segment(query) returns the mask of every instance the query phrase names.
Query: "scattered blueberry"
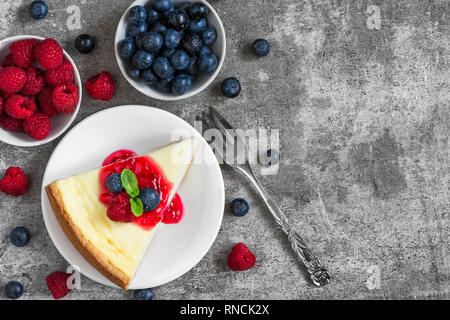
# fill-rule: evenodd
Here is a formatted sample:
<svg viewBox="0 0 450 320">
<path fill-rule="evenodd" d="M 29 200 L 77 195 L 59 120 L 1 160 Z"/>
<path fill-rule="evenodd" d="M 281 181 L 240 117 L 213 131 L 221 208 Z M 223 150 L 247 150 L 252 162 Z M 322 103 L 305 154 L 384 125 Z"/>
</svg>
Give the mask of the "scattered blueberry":
<svg viewBox="0 0 450 320">
<path fill-rule="evenodd" d="M 127 74 L 128 72 L 129 77 L 135 80 L 139 79 L 140 75 L 140 69 L 134 66 L 129 66 Z"/>
<path fill-rule="evenodd" d="M 191 15 L 196 18 L 205 18 L 209 13 L 209 9 L 204 5 L 200 3 L 196 3 L 192 5 L 190 11 Z"/>
<path fill-rule="evenodd" d="M 132 58 L 132 62 L 134 66 L 140 69 L 149 69 L 152 64 L 154 60 L 154 56 L 150 53 L 142 50 L 139 50 L 134 54 Z"/>
<path fill-rule="evenodd" d="M 165 31 L 164 38 L 164 46 L 167 48 L 173 49 L 177 47 L 179 44 L 181 40 L 181 37 L 180 32 L 174 29 L 168 29 L 166 33 Z"/>
<path fill-rule="evenodd" d="M 163 34 L 167 31 L 167 27 L 161 22 L 159 21 L 155 23 L 152 28 L 151 31 L 157 32 Z"/>
<path fill-rule="evenodd" d="M 173 28 L 179 31 L 184 30 L 189 26 L 190 22 L 190 21 L 189 17 L 186 11 L 181 9 L 176 9 L 168 14 L 167 17 L 167 23 L 170 28 Z"/>
<path fill-rule="evenodd" d="M 13 299 L 17 299 L 21 297 L 23 293 L 24 290 L 22 284 L 16 281 L 9 281 L 5 287 L 5 294 L 8 298 Z"/>
<path fill-rule="evenodd" d="M 84 53 L 89 53 L 93 51 L 95 47 L 95 38 L 92 36 L 88 34 L 82 34 L 78 36 L 77 37 L 75 41 L 75 47 L 79 52 Z"/>
<path fill-rule="evenodd" d="M 36 20 L 42 19 L 46 17 L 48 13 L 48 7 L 46 3 L 42 1 L 35 1 L 30 4 L 29 9 L 30 16 L 34 19 L 38 19 Z"/>
<path fill-rule="evenodd" d="M 173 7 L 171 0 L 154 0 L 153 3 L 154 9 L 159 12 L 164 12 L 170 10 L 171 7 Z"/>
<path fill-rule="evenodd" d="M 217 36 L 216 29 L 213 27 L 208 27 L 201 34 L 203 42 L 207 45 L 209 45 L 213 44 L 216 40 Z"/>
<path fill-rule="evenodd" d="M 140 22 L 145 22 L 147 18 L 147 13 L 146 9 L 142 6 L 135 6 L 131 8 L 129 14 L 129 22 L 132 23 L 136 24 Z"/>
<path fill-rule="evenodd" d="M 266 154 L 268 161 L 269 159 L 268 165 L 275 165 L 279 163 L 280 157 L 279 151 L 275 149 L 269 149 Z"/>
<path fill-rule="evenodd" d="M 191 56 L 189 59 L 189 63 L 184 72 L 189 75 L 194 76 L 197 74 L 197 66 L 196 61 L 197 63 L 198 57 L 196 56 Z"/>
<path fill-rule="evenodd" d="M 182 74 L 178 74 L 172 82 L 172 92 L 178 95 L 181 95 L 185 93 L 191 87 L 192 83 L 192 76 L 186 74 L 180 73 Z"/>
<path fill-rule="evenodd" d="M 148 69 L 143 72 L 142 73 L 142 78 L 146 83 L 150 85 L 152 84 L 156 84 L 158 80 L 158 77 L 153 73 L 151 69 Z"/>
<path fill-rule="evenodd" d="M 126 39 L 121 40 L 118 46 L 118 51 L 120 56 L 124 58 L 129 58 L 135 53 L 136 49 L 135 44 L 133 38 L 129 37 L 125 38 Z"/>
<path fill-rule="evenodd" d="M 238 217 L 240 217 L 244 216 L 248 213 L 249 209 L 249 205 L 248 205 L 247 201 L 241 198 L 236 198 L 238 199 L 233 200 L 230 205 L 230 209 L 232 214 Z"/>
<path fill-rule="evenodd" d="M 135 290 L 133 294 L 135 300 L 153 300 L 154 296 L 154 294 L 152 290 L 150 289 L 143 289 L 141 290 Z"/>
<path fill-rule="evenodd" d="M 148 52 L 152 53 L 156 53 L 157 52 L 162 48 L 164 41 L 163 37 L 159 33 L 152 31 L 146 34 L 143 39 L 142 45 L 144 49 Z"/>
<path fill-rule="evenodd" d="M 10 233 L 10 240 L 13 245 L 17 247 L 24 247 L 28 242 L 30 238 L 30 234 L 28 230 L 24 227 L 15 227 Z"/>
<path fill-rule="evenodd" d="M 146 32 L 148 28 L 148 26 L 146 22 L 140 22 L 136 24 L 132 23 L 128 24 L 127 35 L 131 37 L 135 37 L 140 33 Z"/>
<path fill-rule="evenodd" d="M 124 190 L 122 186 L 121 175 L 118 173 L 114 173 L 110 174 L 106 181 L 106 185 L 109 191 L 115 194 L 117 194 L 123 192 Z"/>
<path fill-rule="evenodd" d="M 147 20 L 148 25 L 152 26 L 153 25 L 160 20 L 161 16 L 160 13 L 152 8 L 148 8 L 147 11 L 147 17 L 146 22 Z"/>
<path fill-rule="evenodd" d="M 153 64 L 153 70 L 157 76 L 164 79 L 168 79 L 170 77 L 174 74 L 174 69 L 167 58 L 163 57 L 158 57 Z"/>
<path fill-rule="evenodd" d="M 211 49 L 207 46 L 202 46 L 199 52 L 199 56 L 206 54 L 208 54 L 212 53 Z"/>
<path fill-rule="evenodd" d="M 271 48 L 270 44 L 267 40 L 263 39 L 259 39 L 255 40 L 252 46 L 253 51 L 257 56 L 262 57 L 267 56 L 269 53 Z"/>
<path fill-rule="evenodd" d="M 152 211 L 159 205 L 160 201 L 160 196 L 156 190 L 149 188 L 143 188 L 140 192 L 139 197 L 141 200 L 144 207 L 144 212 L 150 212 Z"/>
<path fill-rule="evenodd" d="M 202 18 L 200 19 L 193 19 L 190 21 L 189 28 L 188 30 L 192 33 L 199 33 L 205 30 L 207 26 L 207 24 L 206 19 Z"/>
<path fill-rule="evenodd" d="M 183 40 L 183 47 L 192 55 L 198 53 L 203 44 L 202 39 L 196 34 L 188 34 Z"/>
<path fill-rule="evenodd" d="M 172 48 L 164 48 L 161 53 L 161 56 L 166 57 L 167 59 L 171 59 L 170 58 L 176 51 L 176 49 Z"/>
<path fill-rule="evenodd" d="M 189 62 L 189 56 L 185 51 L 181 50 L 176 50 L 176 51 L 170 58 L 170 62 L 176 71 L 177 70 L 183 70 L 188 66 Z"/>
<path fill-rule="evenodd" d="M 221 90 L 224 95 L 229 98 L 234 98 L 238 96 L 239 95 L 241 90 L 241 86 L 240 82 L 237 78 L 231 77 L 224 80 L 221 85 Z"/>
<path fill-rule="evenodd" d="M 218 63 L 217 57 L 213 54 L 205 54 L 200 56 L 198 61 L 197 63 L 198 69 L 200 72 L 208 74 L 213 72 L 217 69 Z"/>
</svg>

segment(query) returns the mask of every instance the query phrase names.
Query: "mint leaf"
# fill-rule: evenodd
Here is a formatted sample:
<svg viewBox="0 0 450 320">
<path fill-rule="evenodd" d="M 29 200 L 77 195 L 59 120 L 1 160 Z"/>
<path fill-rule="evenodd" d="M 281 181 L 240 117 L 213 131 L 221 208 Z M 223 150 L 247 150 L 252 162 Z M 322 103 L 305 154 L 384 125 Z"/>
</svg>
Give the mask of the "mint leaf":
<svg viewBox="0 0 450 320">
<path fill-rule="evenodd" d="M 122 186 L 128 194 L 129 195 L 133 198 L 137 197 L 139 195 L 139 191 L 138 182 L 136 176 L 132 171 L 128 169 L 124 169 L 121 174 L 121 178 Z"/>
<path fill-rule="evenodd" d="M 136 217 L 140 217 L 143 213 L 144 212 L 143 205 L 141 201 L 141 199 L 137 198 L 133 199 L 133 198 L 130 199 L 131 209 L 133 213 Z"/>
</svg>

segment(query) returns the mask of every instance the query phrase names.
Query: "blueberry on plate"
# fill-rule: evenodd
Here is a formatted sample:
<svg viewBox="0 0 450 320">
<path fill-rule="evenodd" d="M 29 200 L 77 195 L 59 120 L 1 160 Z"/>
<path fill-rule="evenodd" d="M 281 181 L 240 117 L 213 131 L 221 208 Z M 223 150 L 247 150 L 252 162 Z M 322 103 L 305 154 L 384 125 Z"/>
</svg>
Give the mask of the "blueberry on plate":
<svg viewBox="0 0 450 320">
<path fill-rule="evenodd" d="M 126 39 L 121 40 L 118 46 L 119 55 L 124 58 L 129 58 L 135 53 L 136 49 L 135 44 L 133 38 L 129 37 L 124 38 Z"/>
<path fill-rule="evenodd" d="M 151 31 L 157 32 L 163 34 L 167 31 L 167 27 L 160 21 L 159 21 L 155 23 L 152 28 Z"/>
<path fill-rule="evenodd" d="M 263 39 L 259 39 L 255 40 L 252 46 L 253 52 L 259 57 L 263 57 L 268 55 L 270 51 L 271 47 L 269 42 L 267 40 Z"/>
<path fill-rule="evenodd" d="M 199 33 L 206 29 L 207 25 L 206 19 L 202 18 L 200 19 L 192 19 L 190 22 L 188 30 L 192 33 Z"/>
<path fill-rule="evenodd" d="M 214 43 L 216 40 L 217 36 L 216 29 L 213 27 L 209 27 L 205 29 L 201 34 L 203 41 L 206 45 L 210 45 Z"/>
<path fill-rule="evenodd" d="M 164 12 L 170 10 L 173 6 L 171 0 L 154 0 L 153 2 L 153 6 L 156 11 L 160 12 Z"/>
<path fill-rule="evenodd" d="M 21 297 L 23 293 L 24 289 L 22 284 L 16 281 L 12 281 L 8 282 L 4 289 L 5 293 L 6 296 L 11 299 L 17 299 Z"/>
<path fill-rule="evenodd" d="M 238 96 L 239 95 L 241 90 L 241 86 L 240 82 L 237 78 L 231 77 L 224 80 L 221 85 L 221 90 L 224 95 L 229 98 L 234 98 Z"/>
<path fill-rule="evenodd" d="M 143 188 L 140 192 L 139 197 L 141 200 L 144 207 L 144 212 L 150 212 L 152 211 L 159 205 L 160 201 L 160 197 L 159 193 L 155 190 L 151 188 Z"/>
<path fill-rule="evenodd" d="M 134 66 L 130 66 L 127 72 L 129 77 L 135 80 L 139 79 L 140 75 L 140 69 Z"/>
<path fill-rule="evenodd" d="M 143 71 L 141 76 L 145 83 L 150 84 L 148 85 L 156 84 L 157 80 L 158 82 L 158 77 L 153 73 L 151 69 L 146 69 L 148 70 Z"/>
<path fill-rule="evenodd" d="M 176 50 L 176 52 L 170 57 L 170 61 L 175 70 L 180 71 L 178 70 L 183 70 L 188 66 L 189 62 L 189 55 L 183 50 Z"/>
<path fill-rule="evenodd" d="M 131 37 L 135 37 L 140 33 L 147 32 L 148 28 L 148 26 L 146 22 L 140 22 L 136 24 L 132 23 L 129 23 L 128 26 L 127 31 L 127 35 Z"/>
<path fill-rule="evenodd" d="M 147 13 L 146 9 L 142 6 L 135 6 L 131 8 L 129 12 L 129 21 L 130 23 L 134 23 L 136 24 L 140 22 L 145 22 L 147 18 Z"/>
<path fill-rule="evenodd" d="M 190 11 L 191 15 L 196 18 L 205 18 L 209 13 L 209 8 L 204 5 L 200 3 L 196 3 L 192 5 Z"/>
<path fill-rule="evenodd" d="M 176 51 L 176 49 L 172 48 L 165 48 L 161 51 L 160 56 L 166 57 L 167 59 L 171 59 L 170 58 Z"/>
<path fill-rule="evenodd" d="M 183 94 L 190 89 L 190 88 L 192 84 L 192 76 L 186 74 L 180 73 L 182 74 L 178 74 L 172 82 L 171 87 L 173 93 L 178 95 L 182 95 Z"/>
<path fill-rule="evenodd" d="M 42 1 L 34 1 L 30 4 L 29 9 L 29 13 L 32 18 L 37 20 L 42 19 L 46 17 L 48 13 L 48 7 L 46 3 Z"/>
<path fill-rule="evenodd" d="M 123 192 L 124 190 L 122 186 L 121 175 L 118 173 L 111 173 L 107 179 L 106 181 L 106 185 L 109 191 L 115 194 L 117 194 Z"/>
<path fill-rule="evenodd" d="M 212 53 L 211 49 L 207 46 L 202 46 L 199 52 L 199 56 L 206 54 L 208 54 Z"/>
<path fill-rule="evenodd" d="M 169 93 L 171 91 L 170 84 L 171 81 L 167 79 L 159 79 L 155 85 L 158 90 L 165 93 Z"/>
<path fill-rule="evenodd" d="M 144 49 L 148 52 L 152 53 L 156 53 L 157 52 L 162 48 L 164 41 L 163 37 L 159 33 L 152 31 L 146 34 L 143 39 L 142 45 Z"/>
<path fill-rule="evenodd" d="M 153 70 L 155 74 L 159 77 L 164 79 L 168 79 L 172 77 L 174 73 L 174 69 L 167 58 L 163 57 L 158 57 L 153 64 Z"/>
<path fill-rule="evenodd" d="M 164 45 L 166 48 L 170 48 L 172 49 L 176 48 L 179 44 L 181 40 L 181 37 L 180 32 L 174 29 L 169 29 L 165 32 L 164 37 Z"/>
<path fill-rule="evenodd" d="M 275 165 L 279 163 L 280 157 L 279 151 L 275 149 L 269 149 L 266 154 L 268 160 L 268 165 Z"/>
<path fill-rule="evenodd" d="M 200 72 L 208 74 L 213 72 L 217 69 L 218 63 L 217 57 L 214 54 L 210 53 L 212 54 L 207 54 L 199 56 L 199 59 L 197 63 L 198 69 Z"/>
<path fill-rule="evenodd" d="M 232 214 L 238 217 L 240 217 L 244 216 L 248 213 L 249 209 L 249 205 L 248 205 L 247 201 L 241 198 L 236 198 L 238 199 L 233 200 L 230 205 L 230 209 Z"/>
<path fill-rule="evenodd" d="M 79 52 L 87 54 L 88 53 L 92 52 L 95 47 L 95 38 L 92 36 L 88 34 L 80 34 L 75 40 L 75 47 Z"/>
<path fill-rule="evenodd" d="M 190 23 L 190 19 L 189 16 L 185 10 L 177 9 L 175 9 L 167 15 L 167 25 L 171 28 L 173 28 L 179 31 L 184 30 L 188 27 Z"/>
<path fill-rule="evenodd" d="M 197 63 L 198 57 L 196 56 L 192 56 L 189 58 L 189 62 L 188 65 L 184 71 L 185 73 L 189 75 L 194 76 L 197 74 L 197 66 L 196 61 Z"/>
<path fill-rule="evenodd" d="M 152 290 L 150 289 L 142 289 L 140 290 L 135 290 L 133 294 L 135 300 L 153 300 L 154 296 L 154 294 Z"/>
<path fill-rule="evenodd" d="M 196 34 L 190 34 L 183 38 L 183 47 L 192 55 L 194 55 L 199 52 L 203 44 L 202 39 Z"/>
<path fill-rule="evenodd" d="M 28 242 L 30 238 L 30 234 L 28 230 L 24 227 L 15 227 L 10 233 L 9 237 L 12 244 L 17 247 L 24 247 Z"/>
<path fill-rule="evenodd" d="M 132 58 L 132 62 L 134 66 L 140 69 L 149 69 L 152 64 L 154 60 L 154 56 L 150 53 L 142 50 L 139 50 L 134 54 Z"/>
<path fill-rule="evenodd" d="M 160 20 L 161 16 L 161 14 L 157 11 L 152 8 L 148 8 L 147 11 L 147 17 L 146 21 L 148 25 L 152 26 L 153 25 Z"/>
</svg>

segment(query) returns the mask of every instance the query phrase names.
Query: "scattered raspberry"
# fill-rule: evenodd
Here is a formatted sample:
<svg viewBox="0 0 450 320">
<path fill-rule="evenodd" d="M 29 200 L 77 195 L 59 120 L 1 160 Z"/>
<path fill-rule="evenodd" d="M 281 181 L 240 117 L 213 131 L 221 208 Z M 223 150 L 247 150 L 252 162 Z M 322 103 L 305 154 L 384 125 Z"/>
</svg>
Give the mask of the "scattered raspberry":
<svg viewBox="0 0 450 320">
<path fill-rule="evenodd" d="M 233 247 L 231 252 L 228 257 L 228 265 L 232 271 L 242 271 L 250 269 L 255 265 L 256 259 L 255 257 L 245 244 L 239 243 Z"/>
<path fill-rule="evenodd" d="M 36 45 L 40 42 L 36 39 L 25 39 L 27 40 L 22 40 L 12 43 L 9 48 L 11 53 L 14 64 L 19 67 L 23 68 L 27 68 L 32 66 L 34 62 L 35 57 L 34 52 Z"/>
<path fill-rule="evenodd" d="M 42 68 L 42 69 L 47 70 L 54 69 L 58 67 L 62 63 L 63 59 L 63 51 L 61 47 L 56 40 L 52 39 L 45 39 L 36 46 L 35 52 L 35 56 L 37 61 Z"/>
<path fill-rule="evenodd" d="M 4 108 L 7 114 L 16 119 L 25 119 L 31 116 L 37 109 L 36 103 L 31 99 L 27 97 L 16 94 L 14 94 L 7 100 Z"/>
<path fill-rule="evenodd" d="M 50 291 L 55 299 L 60 299 L 64 297 L 72 290 L 68 288 L 68 287 L 67 283 L 69 278 L 70 278 L 71 274 L 63 272 L 54 272 L 47 276 L 46 280 L 47 286 Z"/>
<path fill-rule="evenodd" d="M 16 93 L 22 90 L 26 82 L 26 73 L 22 69 L 15 67 L 9 67 L 0 71 L 0 89 L 8 93 Z"/>
<path fill-rule="evenodd" d="M 0 127 L 7 131 L 18 132 L 23 132 L 23 120 L 15 119 L 5 114 L 0 114 Z"/>
<path fill-rule="evenodd" d="M 79 97 L 79 91 L 77 86 L 71 82 L 67 82 L 67 83 L 59 85 L 54 88 L 52 97 L 54 106 L 58 111 L 64 114 L 70 113 L 74 112 L 78 103 Z"/>
<path fill-rule="evenodd" d="M 73 82 L 74 80 L 74 73 L 72 64 L 68 61 L 69 60 L 64 59 L 63 63 L 55 69 L 50 70 L 49 69 L 45 75 L 45 79 L 48 84 L 55 87 L 55 86 L 68 82 Z"/>
<path fill-rule="evenodd" d="M 25 194 L 28 188 L 28 181 L 26 176 L 22 169 L 18 167 L 11 167 L 6 170 L 4 178 L 0 182 L 0 189 L 3 193 L 14 196 L 20 196 Z"/>
<path fill-rule="evenodd" d="M 45 81 L 44 79 L 37 70 L 32 67 L 26 69 L 26 75 L 27 79 L 26 83 L 21 92 L 23 95 L 30 96 L 34 96 L 38 94 L 43 89 L 45 85 Z"/>
<path fill-rule="evenodd" d="M 14 66 L 13 57 L 11 53 L 9 54 L 8 54 L 5 58 L 3 62 L 3 68 L 5 68 Z"/>
<path fill-rule="evenodd" d="M 114 94 L 115 88 L 114 80 L 111 74 L 105 71 L 104 71 L 99 74 L 89 79 L 86 83 L 86 89 L 88 94 L 94 99 L 108 101 L 113 98 Z"/>
<path fill-rule="evenodd" d="M 37 140 L 42 140 L 46 138 L 49 134 L 51 130 L 51 123 L 50 119 L 47 115 L 40 113 L 36 113 L 31 116 L 25 120 L 23 124 L 25 133 L 26 133 L 31 137 Z"/>
<path fill-rule="evenodd" d="M 42 113 L 46 114 L 47 116 L 52 117 L 58 114 L 58 112 L 54 106 L 53 101 L 53 88 L 51 87 L 47 87 L 42 90 L 38 96 L 38 101 L 39 107 Z"/>
<path fill-rule="evenodd" d="M 128 195 L 121 193 L 114 197 L 110 206 L 107 211 L 107 215 L 112 221 L 121 222 L 130 222 L 134 221 L 136 217 L 131 210 L 131 206 Z"/>
</svg>

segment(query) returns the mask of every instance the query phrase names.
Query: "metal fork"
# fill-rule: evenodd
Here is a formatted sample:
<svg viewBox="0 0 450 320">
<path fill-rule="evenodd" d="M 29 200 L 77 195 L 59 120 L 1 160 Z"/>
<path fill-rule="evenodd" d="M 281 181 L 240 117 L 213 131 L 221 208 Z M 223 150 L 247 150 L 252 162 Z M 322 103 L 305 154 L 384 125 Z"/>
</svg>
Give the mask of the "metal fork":
<svg viewBox="0 0 450 320">
<path fill-rule="evenodd" d="M 236 153 L 232 164 L 227 161 L 222 161 L 227 165 L 238 170 L 248 177 L 259 192 L 267 207 L 277 223 L 282 229 L 287 236 L 291 246 L 296 255 L 306 268 L 310 275 L 313 284 L 317 286 L 324 286 L 329 283 L 331 277 L 329 273 L 326 269 L 307 246 L 305 242 L 299 234 L 293 229 L 285 215 L 266 191 L 256 178 L 250 165 L 248 159 L 248 146 L 239 135 L 232 135 L 231 133 L 234 129 L 224 118 L 219 112 L 210 106 L 209 114 L 203 111 L 201 120 L 207 129 L 218 129 L 222 135 L 219 144 L 215 149 L 220 157 L 225 160 L 222 142 L 225 142 L 226 147 L 234 147 L 235 137 L 240 144 L 244 146 L 245 150 L 245 164 L 238 164 Z"/>
</svg>

